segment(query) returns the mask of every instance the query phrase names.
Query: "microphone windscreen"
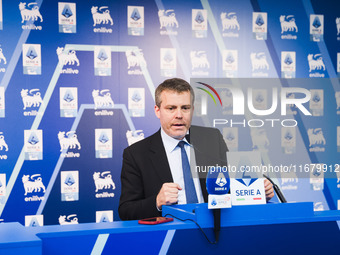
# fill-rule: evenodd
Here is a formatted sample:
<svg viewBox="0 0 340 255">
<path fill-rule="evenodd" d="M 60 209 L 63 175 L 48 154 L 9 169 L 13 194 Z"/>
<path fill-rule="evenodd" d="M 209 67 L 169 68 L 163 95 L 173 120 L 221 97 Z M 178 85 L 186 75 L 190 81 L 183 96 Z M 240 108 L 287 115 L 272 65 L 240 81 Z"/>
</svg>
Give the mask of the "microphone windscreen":
<svg viewBox="0 0 340 255">
<path fill-rule="evenodd" d="M 226 167 L 210 167 L 207 176 L 206 181 L 206 185 L 208 194 L 215 195 L 221 195 L 226 194 L 229 192 L 230 186 L 230 180 L 228 172 Z"/>
</svg>

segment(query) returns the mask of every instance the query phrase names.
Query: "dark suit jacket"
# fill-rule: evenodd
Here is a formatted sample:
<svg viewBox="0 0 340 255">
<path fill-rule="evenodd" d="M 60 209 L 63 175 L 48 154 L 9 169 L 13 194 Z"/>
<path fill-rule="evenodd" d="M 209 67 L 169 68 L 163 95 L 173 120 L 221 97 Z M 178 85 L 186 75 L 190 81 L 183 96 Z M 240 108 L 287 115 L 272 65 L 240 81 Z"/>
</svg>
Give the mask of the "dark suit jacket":
<svg viewBox="0 0 340 255">
<path fill-rule="evenodd" d="M 163 184 L 167 182 L 173 182 L 172 176 L 170 168 L 159 130 L 159 131 L 147 138 L 130 146 L 124 150 L 123 157 L 123 163 L 121 175 L 121 194 L 119 208 L 119 215 L 122 220 L 132 220 L 160 216 L 161 214 L 156 207 L 156 198 Z M 212 128 L 193 126 L 190 129 L 190 143 L 193 145 L 195 152 L 196 165 L 201 167 L 206 166 L 227 165 L 226 158 L 227 147 L 219 130 Z M 205 202 L 207 202 L 208 195 L 206 189 L 205 178 L 200 179 L 202 191 Z"/>
</svg>

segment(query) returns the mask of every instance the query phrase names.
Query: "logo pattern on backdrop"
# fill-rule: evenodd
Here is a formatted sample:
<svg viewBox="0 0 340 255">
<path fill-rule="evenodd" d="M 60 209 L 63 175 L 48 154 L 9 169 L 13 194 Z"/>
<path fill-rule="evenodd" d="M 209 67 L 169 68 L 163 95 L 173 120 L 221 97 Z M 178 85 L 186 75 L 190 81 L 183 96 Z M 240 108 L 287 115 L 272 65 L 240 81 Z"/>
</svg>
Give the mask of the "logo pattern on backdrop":
<svg viewBox="0 0 340 255">
<path fill-rule="evenodd" d="M 0 159 L 18 160 L 19 172 L 24 163 L 20 163 L 18 143 L 13 137 L 19 137 L 7 125 L 13 118 L 13 106 L 24 112 L 25 120 L 11 123 L 25 127 L 27 135 L 24 148 L 25 156 L 23 160 L 43 160 L 42 145 L 55 144 L 53 149 L 60 158 L 77 154 L 59 153 L 65 151 L 80 152 L 82 144 L 87 149 L 84 141 L 78 139 L 85 130 L 84 126 L 77 126 L 84 116 L 84 109 L 93 111 L 99 124 L 104 116 L 114 120 L 129 100 L 134 104 L 125 117 L 129 122 L 127 133 L 123 132 L 123 139 L 114 140 L 119 134 L 114 127 L 101 133 L 107 126 L 98 125 L 95 129 L 99 130 L 98 139 L 91 139 L 92 143 L 97 145 L 96 158 L 106 160 L 110 158 L 116 160 L 115 153 L 121 153 L 114 143 L 131 144 L 144 139 L 144 134 L 150 134 L 148 127 L 141 126 L 136 131 L 132 121 L 136 117 L 144 117 L 147 123 L 151 117 L 141 102 L 149 104 L 154 86 L 153 82 L 160 77 L 174 77 L 177 73 L 183 77 L 219 75 L 226 77 L 237 77 L 240 71 L 242 76 L 257 77 L 268 77 L 274 70 L 274 62 L 271 56 L 272 52 L 258 46 L 263 42 L 249 42 L 253 47 L 237 55 L 238 44 L 234 44 L 234 49 L 228 49 L 222 40 L 219 54 L 214 42 L 200 39 L 206 37 L 216 39 L 214 33 L 220 33 L 223 41 L 229 36 L 241 41 L 253 32 L 256 40 L 266 40 L 267 23 L 278 28 L 278 35 L 283 39 L 296 39 L 297 35 L 303 40 L 302 32 L 308 25 L 308 21 L 299 18 L 298 14 L 287 13 L 273 17 L 271 13 L 254 13 L 254 31 L 250 31 L 251 13 L 245 14 L 231 9 L 220 9 L 211 16 L 205 9 L 193 9 L 186 13 L 184 9 L 160 9 L 152 12 L 144 6 L 126 6 L 124 10 L 127 14 L 126 37 L 122 35 L 120 43 L 129 46 L 113 45 L 103 37 L 99 43 L 81 30 L 75 35 L 85 42 L 81 45 L 73 44 L 75 36 L 64 34 L 66 45 L 59 45 L 57 49 L 46 44 L 26 44 L 22 48 L 24 83 L 13 93 L 13 85 L 17 80 L 10 69 L 10 64 L 15 67 L 13 56 L 18 55 L 6 38 L 2 39 L 0 47 L 0 73 L 9 72 L 5 77 L 12 77 L 9 82 L 5 78 L 1 80 L 0 109 L 0 118 L 6 118 L 5 128 L 1 127 L 0 138 Z M 296 72 L 296 76 L 324 77 L 332 67 L 328 65 L 329 56 L 324 52 L 317 53 L 309 49 L 296 51 L 297 60 L 290 52 L 284 58 L 283 63 L 287 66 L 285 78 L 294 78 L 290 72 Z M 16 19 L 24 30 L 42 30 L 42 24 L 53 40 L 60 35 L 51 28 L 50 13 L 57 12 L 56 7 L 49 6 L 42 8 L 36 2 L 23 2 L 14 4 L 17 12 Z M 116 3 L 112 2 L 109 6 L 90 6 L 78 16 L 79 21 L 88 21 L 87 33 L 112 33 L 115 25 L 123 23 L 115 19 Z M 76 5 L 82 2 L 74 1 L 78 3 L 58 3 L 58 22 L 60 33 L 77 33 Z M 105 61 L 112 55 L 112 70 L 121 70 L 137 77 L 126 78 L 113 72 L 112 77 L 95 77 L 103 81 L 104 87 L 96 81 L 92 83 L 91 72 L 79 73 L 94 64 L 89 59 Z M 48 189 L 43 183 L 47 179 L 26 171 L 24 175 L 18 175 L 19 192 L 22 198 L 22 185 L 24 186 L 25 196 L 33 201 L 36 193 L 47 193 Z M 95 196 L 119 187 L 115 170 L 104 176 L 104 170 L 98 169 L 86 182 L 94 183 Z M 305 140 L 311 152 L 321 152 L 326 148 L 329 131 L 320 126 L 316 127 L 306 125 L 308 133 Z M 340 17 L 333 17 L 332 27 L 323 21 L 323 16 L 317 15 L 311 17 L 312 40 L 322 42 L 323 27 L 335 34 L 339 41 L 340 29 Z M 263 147 L 267 150 L 274 144 L 261 129 L 251 135 L 249 148 L 256 149 Z M 83 185 L 75 175 L 62 181 L 65 201 L 77 200 L 79 190 L 71 190 L 72 185 Z M 219 92 L 224 115 L 232 114 L 233 99 L 229 90 Z M 55 118 L 56 131 L 50 136 L 49 130 L 37 130 L 49 125 L 50 112 L 55 110 L 55 105 L 60 106 L 60 115 Z M 226 131 L 225 139 L 232 144 L 236 139 L 235 148 L 245 149 L 236 132 Z M 61 210 L 59 214 L 63 224 L 78 223 L 77 214 L 67 214 Z M 326 108 L 326 98 L 334 101 L 337 108 L 329 111 L 340 111 L 339 92 L 332 91 L 331 98 L 325 88 L 324 95 Z M 184 29 L 191 29 L 190 39 L 194 42 L 188 49 L 175 43 L 188 36 L 183 34 Z M 293 133 L 287 131 L 284 135 L 285 150 L 294 154 L 288 146 L 294 137 Z M 154 16 L 157 24 L 146 23 L 148 34 L 144 34 L 144 18 L 146 14 Z M 173 36 L 168 44 L 158 43 L 157 38 L 158 34 Z M 126 97 L 122 96 L 131 86 L 149 90 L 133 92 Z M 252 103 L 262 107 L 265 97 L 258 95 Z M 105 49 L 105 54 L 87 55 L 96 48 Z M 29 34 L 33 41 L 39 43 L 39 31 Z M 290 105 L 287 114 L 296 115 L 297 107 Z M 9 199 L 15 199 L 16 191 L 10 196 L 13 187 L 9 186 L 8 191 Z M 156 46 L 149 47 L 147 35 L 153 38 Z M 215 99 L 219 105 L 216 94 L 202 85 Z M 312 100 L 315 107 L 320 101 L 316 95 Z M 44 161 L 40 161 L 47 169 L 54 168 Z M 292 65 L 303 67 L 296 70 L 289 70 Z M 38 218 L 30 221 L 32 226 L 38 224 Z M 59 61 L 57 72 L 52 76 L 54 68 Z M 212 24 L 212 17 L 217 21 L 216 29 Z M 117 67 L 117 59 L 122 59 L 122 65 Z M 98 72 L 98 76 L 111 75 Z M 323 120 L 324 116 L 318 115 L 318 120 Z M 292 99 L 299 96 L 291 93 Z M 83 174 L 83 170 L 79 168 L 79 175 Z M 59 102 L 53 101 L 59 95 Z M 5 117 L 5 110 L 11 114 Z M 71 128 L 72 122 L 77 128 Z M 222 50 L 227 49 L 222 57 Z M 95 134 L 94 128 L 89 133 Z M 10 185 L 16 181 L 11 179 Z M 59 220 L 56 216 L 54 224 Z M 92 84 L 87 88 L 86 83 Z M 330 50 L 330 55 L 335 54 Z M 106 78 L 111 80 L 106 83 Z M 1 185 L 6 185 L 6 180 Z"/>
</svg>

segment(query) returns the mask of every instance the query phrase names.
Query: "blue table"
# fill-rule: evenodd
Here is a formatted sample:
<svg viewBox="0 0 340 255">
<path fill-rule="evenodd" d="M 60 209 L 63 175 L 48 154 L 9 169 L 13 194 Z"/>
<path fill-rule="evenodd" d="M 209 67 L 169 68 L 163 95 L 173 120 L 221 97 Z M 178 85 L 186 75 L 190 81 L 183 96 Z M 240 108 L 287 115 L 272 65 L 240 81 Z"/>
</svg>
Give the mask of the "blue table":
<svg viewBox="0 0 340 255">
<path fill-rule="evenodd" d="M 176 219 L 172 222 L 152 226 L 139 224 L 135 221 L 104 223 L 90 223 L 73 225 L 34 227 L 24 227 L 17 223 L 1 223 L 0 228 L 0 254 L 92 254 L 142 254 L 156 254 L 160 253 L 177 254 L 209 254 L 213 253 L 230 254 L 258 254 L 262 253 L 283 254 L 339 254 L 340 248 L 340 231 L 337 223 L 340 219 L 340 211 L 327 211 L 313 212 L 313 203 L 298 203 L 276 204 L 272 203 L 264 205 L 238 206 L 222 210 L 221 219 L 221 231 L 219 243 L 214 245 L 209 243 L 193 221 L 197 222 L 203 229 L 209 239 L 214 241 L 213 228 L 213 220 L 212 211 L 207 209 L 207 204 L 167 206 L 163 208 L 163 215 L 170 214 L 178 218 L 191 220 L 185 222 Z"/>
</svg>

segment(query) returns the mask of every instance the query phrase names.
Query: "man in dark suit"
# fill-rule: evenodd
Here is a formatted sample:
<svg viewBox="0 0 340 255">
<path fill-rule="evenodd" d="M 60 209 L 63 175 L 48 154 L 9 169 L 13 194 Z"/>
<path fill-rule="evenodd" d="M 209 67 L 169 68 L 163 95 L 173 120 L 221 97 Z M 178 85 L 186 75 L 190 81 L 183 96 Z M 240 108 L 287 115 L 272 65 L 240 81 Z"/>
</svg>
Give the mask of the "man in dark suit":
<svg viewBox="0 0 340 255">
<path fill-rule="evenodd" d="M 184 175 L 181 156 L 181 149 L 178 145 L 179 141 L 184 141 L 184 148 L 190 159 L 191 164 L 202 169 L 206 166 L 227 165 L 226 157 L 227 147 L 218 129 L 194 126 L 190 126 L 193 114 L 194 94 L 193 90 L 189 83 L 181 79 L 174 78 L 166 80 L 158 86 L 155 92 L 155 114 L 160 119 L 161 129 L 149 137 L 132 145 L 124 150 L 121 182 L 122 187 L 119 208 L 119 215 L 122 220 L 130 220 L 161 216 L 162 205 L 169 205 L 179 203 L 187 203 L 188 200 Z M 197 202 L 207 202 L 208 195 L 206 189 L 205 178 L 192 178 L 194 183 L 194 195 Z M 271 183 L 265 182 L 266 196 L 268 200 L 273 196 L 273 189 Z"/>
</svg>

